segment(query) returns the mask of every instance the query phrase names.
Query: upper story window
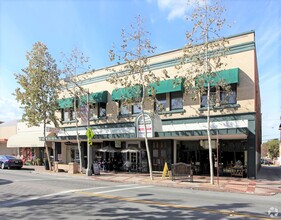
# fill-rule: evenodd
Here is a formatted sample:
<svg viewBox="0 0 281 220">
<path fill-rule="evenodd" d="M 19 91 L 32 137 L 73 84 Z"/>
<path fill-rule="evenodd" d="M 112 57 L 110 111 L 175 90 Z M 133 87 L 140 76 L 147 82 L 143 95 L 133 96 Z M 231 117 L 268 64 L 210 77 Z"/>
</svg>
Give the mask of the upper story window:
<svg viewBox="0 0 281 220">
<path fill-rule="evenodd" d="M 216 103 L 216 89 L 215 87 L 211 87 L 210 90 L 210 107 L 214 106 Z M 207 99 L 207 90 L 206 88 L 204 92 L 201 96 L 201 107 L 206 107 L 208 106 Z"/>
<path fill-rule="evenodd" d="M 90 105 L 90 113 L 89 118 L 92 119 L 97 119 L 102 117 L 106 117 L 106 103 L 94 103 Z"/>
<path fill-rule="evenodd" d="M 61 121 L 66 122 L 70 121 L 76 118 L 75 115 L 75 114 L 72 108 L 63 108 L 65 109 L 61 109 Z"/>
<path fill-rule="evenodd" d="M 210 107 L 214 106 L 217 103 L 219 103 L 219 105 L 236 104 L 237 102 L 237 84 L 235 83 L 233 84 L 231 84 L 226 87 L 211 87 L 210 94 Z M 208 106 L 207 99 L 207 88 L 201 97 L 201 107 L 206 107 Z"/>
<path fill-rule="evenodd" d="M 168 93 L 156 94 L 155 101 L 155 111 L 160 112 L 165 112 L 167 109 L 167 94 L 170 94 L 170 108 L 168 111 L 178 110 L 182 110 L 183 108 L 183 92 L 179 91 L 177 92 L 172 92 Z"/>
<path fill-rule="evenodd" d="M 134 103 L 132 106 L 132 114 L 139 114 L 141 111 L 141 103 Z"/>
<path fill-rule="evenodd" d="M 237 84 L 231 84 L 226 88 L 220 88 L 220 99 L 221 105 L 232 104 L 236 104 L 237 100 Z"/>
<path fill-rule="evenodd" d="M 170 95 L 170 108 L 171 112 L 173 110 L 179 110 L 183 109 L 183 92 L 179 91 L 180 92 L 171 92 Z"/>
<path fill-rule="evenodd" d="M 99 117 L 106 117 L 106 103 L 98 103 L 99 107 L 99 114 L 98 112 Z"/>
<path fill-rule="evenodd" d="M 95 104 L 90 104 L 89 113 L 89 118 L 92 119 L 97 119 L 98 117 L 97 104 L 93 103 Z M 87 112 L 88 111 L 84 112 L 87 113 Z"/>
<path fill-rule="evenodd" d="M 156 94 L 155 99 L 156 99 L 155 102 L 155 111 L 159 112 L 164 111 L 166 111 L 167 104 L 166 93 L 161 93 L 163 94 Z"/>
<path fill-rule="evenodd" d="M 120 116 L 121 115 L 128 115 L 129 113 L 129 108 L 128 103 L 122 102 L 124 101 L 119 101 Z"/>
</svg>

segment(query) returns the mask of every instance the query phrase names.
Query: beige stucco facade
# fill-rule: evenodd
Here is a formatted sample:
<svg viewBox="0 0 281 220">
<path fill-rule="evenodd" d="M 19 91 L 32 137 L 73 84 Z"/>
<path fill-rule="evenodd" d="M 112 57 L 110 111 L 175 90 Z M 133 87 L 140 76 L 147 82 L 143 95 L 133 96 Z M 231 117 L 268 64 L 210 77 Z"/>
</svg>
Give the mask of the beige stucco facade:
<svg viewBox="0 0 281 220">
<path fill-rule="evenodd" d="M 261 132 L 260 100 L 258 76 L 258 69 L 256 61 L 255 36 L 255 32 L 249 32 L 229 37 L 228 51 L 226 57 L 222 58 L 222 62 L 226 64 L 223 70 L 238 69 L 239 78 L 236 84 L 236 100 L 235 105 L 221 106 L 211 109 L 210 115 L 213 121 L 212 129 L 216 128 L 219 132 L 218 138 L 227 146 L 231 145 L 230 141 L 234 139 L 235 144 L 239 145 L 241 153 L 239 154 L 247 168 L 249 177 L 255 177 L 258 165 L 258 157 L 260 152 Z M 142 139 L 136 136 L 135 125 L 136 116 L 129 109 L 129 113 L 125 116 L 120 116 L 120 111 L 119 102 L 112 99 L 113 90 L 120 89 L 120 86 L 111 84 L 107 81 L 114 73 L 107 69 L 114 69 L 118 71 L 122 69 L 122 65 L 95 70 L 94 72 L 85 73 L 78 76 L 77 86 L 71 85 L 77 88 L 83 88 L 83 93 L 95 93 L 107 91 L 106 112 L 106 116 L 93 119 L 89 123 L 96 135 L 92 142 L 102 148 L 107 142 L 114 141 L 122 141 L 125 143 L 129 141 L 137 141 L 142 142 Z M 182 109 L 178 111 L 172 111 L 170 107 L 171 92 L 166 93 L 166 109 L 159 115 L 162 121 L 162 131 L 155 133 L 155 136 L 149 139 L 154 147 L 155 141 L 160 141 L 170 140 L 171 143 L 162 145 L 171 148 L 171 162 L 176 162 L 179 150 L 179 146 L 185 146 L 188 150 L 188 144 L 192 145 L 193 151 L 185 150 L 187 155 L 195 154 L 196 158 L 200 156 L 199 149 L 199 141 L 207 139 L 204 131 L 206 128 L 206 119 L 207 111 L 202 106 L 200 94 L 194 101 L 188 92 L 183 92 L 182 99 Z M 151 71 L 165 81 L 162 71 L 166 69 L 172 80 L 177 74 L 180 78 L 185 76 L 184 69 L 188 69 L 192 63 L 187 63 L 179 72 L 175 67 L 176 58 L 182 56 L 182 50 L 180 49 L 155 55 L 149 58 L 149 63 L 151 67 Z M 60 154 L 60 161 L 66 163 L 71 161 L 70 155 L 74 153 L 66 143 L 72 142 L 72 146 L 76 146 L 76 132 L 75 120 L 62 121 L 61 121 L 61 132 L 52 140 L 57 144 Z M 86 127 L 85 121 L 78 117 L 78 128 L 82 147 L 86 148 L 86 139 L 85 135 Z M 150 97 L 146 97 L 144 111 L 148 113 L 154 112 L 154 100 Z M 59 95 L 61 100 L 73 96 L 66 90 Z M 63 106 L 57 113 L 58 118 L 62 118 Z M 71 90 L 70 82 L 67 87 Z M 85 154 L 83 152 L 83 158 L 87 158 Z M 97 103 L 94 107 L 98 108 Z M 216 135 L 211 136 L 215 139 Z"/>
<path fill-rule="evenodd" d="M 12 122 L 0 124 L 0 155 L 18 155 L 18 149 L 16 148 L 10 149 L 12 148 L 7 148 L 7 142 L 8 140 L 11 136 L 16 134 L 17 130 L 17 121 L 10 121 Z"/>
</svg>

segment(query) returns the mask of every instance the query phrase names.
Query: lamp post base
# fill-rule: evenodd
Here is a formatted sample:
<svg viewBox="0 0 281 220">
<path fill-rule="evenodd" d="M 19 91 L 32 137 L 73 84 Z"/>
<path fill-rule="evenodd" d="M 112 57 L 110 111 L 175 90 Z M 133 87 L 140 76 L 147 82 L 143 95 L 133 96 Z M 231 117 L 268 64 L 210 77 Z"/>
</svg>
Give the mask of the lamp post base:
<svg viewBox="0 0 281 220">
<path fill-rule="evenodd" d="M 92 176 L 92 170 L 87 168 L 86 171 L 86 176 Z"/>
</svg>

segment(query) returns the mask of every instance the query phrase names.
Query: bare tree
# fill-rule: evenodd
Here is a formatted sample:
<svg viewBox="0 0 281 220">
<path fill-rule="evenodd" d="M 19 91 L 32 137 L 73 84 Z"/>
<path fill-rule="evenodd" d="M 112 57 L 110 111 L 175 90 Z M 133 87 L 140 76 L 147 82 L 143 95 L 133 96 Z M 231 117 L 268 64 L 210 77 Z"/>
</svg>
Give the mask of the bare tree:
<svg viewBox="0 0 281 220">
<path fill-rule="evenodd" d="M 84 66 L 88 63 L 89 59 L 90 58 L 86 56 L 76 48 L 71 51 L 71 52 L 69 56 L 65 55 L 66 54 L 62 53 L 62 61 L 63 68 L 62 72 L 65 78 L 65 82 L 67 83 L 65 87 L 67 91 L 68 91 L 70 95 L 74 96 L 74 110 L 76 133 L 76 138 L 79 156 L 80 163 L 79 164 L 80 173 L 82 173 L 82 160 L 81 145 L 80 134 L 78 130 L 78 115 L 80 111 L 79 104 L 81 94 L 87 93 L 79 84 L 78 72 L 77 71 L 79 70 L 85 72 L 85 71 L 90 69 L 90 66 L 86 67 Z M 89 111 L 89 109 L 86 110 Z"/>
<path fill-rule="evenodd" d="M 186 32 L 186 37 L 187 43 L 183 50 L 183 54 L 180 64 L 176 66 L 177 70 L 184 73 L 186 90 L 191 94 L 193 99 L 198 98 L 198 95 L 207 94 L 206 104 L 207 108 L 207 131 L 209 151 L 210 175 L 210 183 L 214 185 L 214 177 L 213 164 L 211 140 L 211 136 L 210 132 L 211 128 L 210 123 L 210 110 L 211 106 L 217 103 L 216 96 L 212 96 L 211 91 L 211 87 L 223 87 L 229 90 L 230 88 L 223 79 L 218 81 L 214 79 L 218 76 L 218 71 L 223 70 L 226 65 L 221 59 L 226 56 L 227 48 L 226 46 L 228 43 L 227 39 L 220 37 L 220 31 L 225 26 L 226 20 L 222 17 L 225 10 L 220 1 L 196 0 L 188 0 L 187 3 L 191 10 L 191 14 L 187 18 L 188 25 L 191 26 L 191 30 Z"/>
<path fill-rule="evenodd" d="M 153 92 L 153 87 L 149 86 L 154 82 L 159 82 L 161 77 L 156 75 L 150 70 L 149 57 L 154 54 L 156 47 L 152 46 L 149 35 L 150 33 L 145 30 L 144 26 L 144 22 L 142 18 L 138 16 L 135 23 L 130 25 L 130 31 L 122 30 L 121 33 L 122 43 L 119 50 L 114 47 L 109 53 L 111 61 L 116 61 L 119 65 L 116 67 L 108 68 L 115 73 L 108 81 L 117 87 L 120 86 L 128 89 L 132 88 L 131 93 L 135 93 L 135 98 L 123 96 L 122 105 L 125 106 L 129 106 L 137 103 L 139 107 L 144 127 L 144 137 L 147 155 L 150 178 L 153 179 L 150 151 L 148 143 L 147 128 L 144 111 L 145 107 L 145 101 L 148 97 L 146 92 L 149 90 Z M 167 77 L 167 71 L 163 71 L 162 77 Z"/>
</svg>

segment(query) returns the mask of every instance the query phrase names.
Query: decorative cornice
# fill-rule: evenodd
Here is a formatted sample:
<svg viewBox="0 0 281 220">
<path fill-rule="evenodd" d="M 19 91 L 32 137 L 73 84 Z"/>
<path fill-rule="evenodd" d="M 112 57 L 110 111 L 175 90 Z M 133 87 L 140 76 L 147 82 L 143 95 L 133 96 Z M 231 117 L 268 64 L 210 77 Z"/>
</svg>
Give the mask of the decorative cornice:
<svg viewBox="0 0 281 220">
<path fill-rule="evenodd" d="M 255 42 L 248 42 L 246 43 L 239 44 L 231 46 L 230 46 L 226 48 L 226 55 L 231 55 L 248 51 L 253 50 L 255 50 Z M 105 81 L 115 74 L 125 74 L 125 71 L 121 71 L 117 72 L 113 72 L 105 74 L 101 76 L 94 77 L 87 79 L 79 81 L 79 85 L 84 86 L 84 85 L 88 85 L 94 83 Z M 149 70 L 153 71 L 156 70 L 170 67 L 180 64 L 180 60 L 176 58 L 171 59 L 160 62 L 154 63 L 149 66 Z M 186 61 L 187 63 L 192 61 Z M 210 51 L 210 53 L 211 55 L 212 51 Z M 239 35 L 238 35 L 236 36 L 241 36 Z"/>
</svg>

